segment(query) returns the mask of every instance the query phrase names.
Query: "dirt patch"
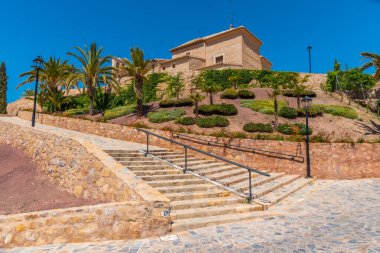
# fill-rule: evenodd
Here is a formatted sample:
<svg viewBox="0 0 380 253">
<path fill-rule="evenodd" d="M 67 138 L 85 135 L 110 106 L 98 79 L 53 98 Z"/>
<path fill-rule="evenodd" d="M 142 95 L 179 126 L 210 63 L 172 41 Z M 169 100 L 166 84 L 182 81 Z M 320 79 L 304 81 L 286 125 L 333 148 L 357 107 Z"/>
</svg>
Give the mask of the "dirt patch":
<svg viewBox="0 0 380 253">
<path fill-rule="evenodd" d="M 59 187 L 59 186 L 50 181 L 50 178 L 37 169 L 36 165 L 25 155 L 20 151 L 8 145 L 0 145 L 0 215 L 37 211 L 80 206 L 101 203 L 99 200 L 77 198 Z"/>
</svg>

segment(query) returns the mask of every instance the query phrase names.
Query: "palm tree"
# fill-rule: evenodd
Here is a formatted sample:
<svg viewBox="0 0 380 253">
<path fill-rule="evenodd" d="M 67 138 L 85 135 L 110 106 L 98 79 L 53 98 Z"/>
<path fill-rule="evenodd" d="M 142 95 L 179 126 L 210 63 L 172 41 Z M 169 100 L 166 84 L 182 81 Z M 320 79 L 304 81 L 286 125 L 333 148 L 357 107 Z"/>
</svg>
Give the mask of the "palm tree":
<svg viewBox="0 0 380 253">
<path fill-rule="evenodd" d="M 303 84 L 306 83 L 308 81 L 309 77 L 309 75 L 305 75 L 304 77 L 297 77 L 294 81 L 292 85 L 292 87 L 293 91 L 296 96 L 297 100 L 297 108 L 300 108 L 301 106 L 301 97 L 303 93 L 304 95 L 307 88 L 307 85 Z"/>
<path fill-rule="evenodd" d="M 213 103 L 213 94 L 221 90 L 222 88 L 221 86 L 210 78 L 205 77 L 204 75 L 208 73 L 206 72 L 202 72 L 202 73 L 193 79 L 192 81 L 196 88 L 201 90 L 209 95 L 209 101 L 211 106 Z"/>
<path fill-rule="evenodd" d="M 114 68 L 107 65 L 110 61 L 112 57 L 110 56 L 101 56 L 103 49 L 97 47 L 96 43 L 92 43 L 89 49 L 86 45 L 83 49 L 79 47 L 74 48 L 79 52 L 76 54 L 69 51 L 67 54 L 76 58 L 81 64 L 81 68 L 77 69 L 74 69 L 73 73 L 68 77 L 68 88 L 81 82 L 86 90 L 87 88 L 87 93 L 90 99 L 89 112 L 90 115 L 94 115 L 94 98 L 96 89 L 102 85 L 107 85 L 108 87 L 115 86 L 116 82 L 114 76 Z"/>
<path fill-rule="evenodd" d="M 373 76 L 375 79 L 380 80 L 380 55 L 373 53 L 367 52 L 363 52 L 361 55 L 366 58 L 370 60 L 371 61 L 366 63 L 360 68 L 363 70 L 373 67 L 375 68 L 375 72 Z"/>
<path fill-rule="evenodd" d="M 40 89 L 41 91 L 39 97 L 40 105 L 44 107 L 44 103 L 48 103 L 49 111 L 61 111 L 65 98 L 63 94 L 63 88 L 67 88 L 67 79 L 72 69 L 72 66 L 68 64 L 66 60 L 64 61 L 59 58 L 50 57 L 48 61 L 44 62 L 42 67 L 39 73 Z M 26 77 L 28 78 L 16 87 L 18 88 L 26 84 L 35 82 L 36 76 L 36 69 L 34 68 L 31 70 L 23 73 L 18 77 Z"/>
<path fill-rule="evenodd" d="M 128 75 L 132 78 L 135 92 L 137 100 L 137 114 L 141 116 L 143 113 L 143 94 L 142 90 L 148 69 L 147 66 L 150 61 L 144 59 L 144 53 L 141 49 L 137 48 L 131 48 L 130 53 L 131 61 L 128 59 L 123 59 L 125 66 L 120 67 L 126 71 Z"/>
</svg>

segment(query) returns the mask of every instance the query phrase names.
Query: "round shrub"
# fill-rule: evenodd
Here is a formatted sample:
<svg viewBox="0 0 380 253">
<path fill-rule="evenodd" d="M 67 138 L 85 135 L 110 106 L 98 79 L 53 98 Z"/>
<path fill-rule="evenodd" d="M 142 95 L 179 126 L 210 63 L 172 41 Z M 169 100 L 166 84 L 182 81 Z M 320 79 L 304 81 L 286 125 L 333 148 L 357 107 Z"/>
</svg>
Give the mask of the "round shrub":
<svg viewBox="0 0 380 253">
<path fill-rule="evenodd" d="M 207 105 L 202 105 L 198 107 L 198 110 L 199 114 L 204 115 L 222 115 L 226 116 L 235 115 L 238 113 L 237 108 L 232 104 L 227 104 L 221 103 L 223 104 Z"/>
<path fill-rule="evenodd" d="M 229 122 L 227 118 L 222 116 L 212 116 L 210 117 L 200 118 L 196 120 L 196 123 L 199 127 L 204 128 L 223 127 L 227 127 L 229 124 Z"/>
<path fill-rule="evenodd" d="M 297 95 L 294 90 L 290 89 L 286 90 L 283 90 L 282 93 L 283 96 L 292 97 L 297 97 Z M 314 91 L 308 90 L 306 90 L 300 94 L 300 97 L 308 96 L 311 97 L 316 97 L 316 93 Z"/>
<path fill-rule="evenodd" d="M 247 132 L 266 132 L 271 133 L 273 132 L 273 128 L 271 124 L 257 123 L 247 123 L 243 126 L 243 130 Z"/>
<path fill-rule="evenodd" d="M 281 107 L 279 111 L 279 116 L 281 116 L 285 118 L 289 118 L 291 119 L 296 118 L 298 114 L 296 110 L 294 108 L 288 107 Z"/>
<path fill-rule="evenodd" d="M 176 124 L 177 123 L 184 125 L 193 125 L 197 122 L 196 121 L 193 117 L 181 117 L 183 118 L 179 118 L 176 120 Z"/>
<path fill-rule="evenodd" d="M 159 102 L 159 106 L 162 108 L 164 108 L 173 107 L 175 103 L 175 101 L 173 100 L 163 100 Z"/>
<path fill-rule="evenodd" d="M 310 117 L 314 117 L 321 116 L 323 115 L 323 111 L 320 107 L 312 106 L 311 106 L 308 111 L 309 118 Z M 301 108 L 300 108 L 298 109 L 297 110 L 297 117 L 304 117 L 306 116 L 305 109 Z"/>
<path fill-rule="evenodd" d="M 306 128 L 305 124 L 301 123 L 287 123 L 285 124 L 281 124 L 277 127 L 277 131 L 284 134 L 289 135 L 305 135 L 306 133 Z M 312 130 L 309 126 L 309 134 L 312 134 Z"/>
<path fill-rule="evenodd" d="M 156 112 L 152 112 L 148 113 L 148 120 L 153 123 L 158 123 L 165 122 L 169 121 L 174 120 L 186 114 L 186 113 L 184 110 L 180 109 L 175 109 L 173 110 L 164 110 Z"/>
<path fill-rule="evenodd" d="M 230 88 L 231 89 L 226 89 L 221 95 L 220 97 L 223 99 L 237 99 L 238 95 L 238 94 L 234 89 Z"/>
<path fill-rule="evenodd" d="M 177 107 L 192 106 L 193 104 L 193 100 L 189 98 L 184 98 L 174 101 L 174 106 Z"/>
<path fill-rule="evenodd" d="M 255 94 L 252 92 L 248 90 L 239 90 L 237 94 L 240 98 L 245 99 L 253 99 L 255 98 Z"/>
</svg>

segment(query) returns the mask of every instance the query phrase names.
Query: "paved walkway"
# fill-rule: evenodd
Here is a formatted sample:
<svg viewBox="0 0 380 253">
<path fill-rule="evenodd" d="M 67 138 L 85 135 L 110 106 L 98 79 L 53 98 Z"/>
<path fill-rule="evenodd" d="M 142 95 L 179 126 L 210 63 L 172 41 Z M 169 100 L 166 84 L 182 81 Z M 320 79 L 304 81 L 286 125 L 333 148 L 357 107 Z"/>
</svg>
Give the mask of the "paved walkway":
<svg viewBox="0 0 380 253">
<path fill-rule="evenodd" d="M 20 248 L 11 250 L 8 252 L 63 252 L 67 253 L 76 252 L 140 252 L 144 253 L 155 252 L 260 252 L 373 252 L 380 252 L 380 179 L 370 179 L 366 180 L 340 181 L 318 181 L 313 185 L 305 188 L 295 194 L 272 209 L 280 211 L 286 215 L 268 219 L 229 224 L 183 232 L 164 238 L 152 238 L 128 241 L 111 241 L 98 243 L 51 245 L 32 248 Z"/>
<path fill-rule="evenodd" d="M 80 141 L 89 141 L 95 144 L 100 148 L 104 150 L 110 149 L 129 150 L 135 150 L 146 149 L 146 145 L 138 143 L 119 140 L 108 138 L 103 137 L 91 134 L 88 134 L 76 131 L 46 125 L 38 124 L 36 122 L 35 129 L 46 132 L 53 133 L 57 135 L 73 139 Z M 2 121 L 18 125 L 25 127 L 31 128 L 31 122 L 26 120 L 21 119 L 16 117 L 0 117 L 0 121 Z M 158 147 L 152 146 L 150 144 L 149 149 L 163 149 Z"/>
</svg>

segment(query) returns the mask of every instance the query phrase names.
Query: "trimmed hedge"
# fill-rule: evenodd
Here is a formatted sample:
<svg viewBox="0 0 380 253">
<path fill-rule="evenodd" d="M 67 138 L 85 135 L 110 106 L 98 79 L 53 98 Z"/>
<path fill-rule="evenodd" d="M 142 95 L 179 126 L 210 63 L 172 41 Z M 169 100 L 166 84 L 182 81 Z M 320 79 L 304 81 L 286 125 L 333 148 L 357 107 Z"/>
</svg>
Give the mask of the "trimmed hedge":
<svg viewBox="0 0 380 253">
<path fill-rule="evenodd" d="M 226 116 L 235 115 L 238 113 L 237 108 L 232 104 L 227 104 L 221 103 L 223 104 L 207 105 L 202 105 L 198 107 L 198 110 L 199 114 L 204 115 L 222 115 Z"/>
<path fill-rule="evenodd" d="M 324 113 L 330 114 L 335 116 L 339 116 L 351 119 L 357 119 L 358 117 L 358 115 L 356 111 L 352 108 L 348 106 L 334 105 L 316 104 L 317 105 L 312 105 L 311 108 L 314 108 L 323 112 Z"/>
<path fill-rule="evenodd" d="M 257 123 L 247 123 L 243 126 L 243 130 L 247 132 L 266 132 L 271 133 L 273 132 L 273 128 L 271 124 Z"/>
<path fill-rule="evenodd" d="M 191 117 L 181 117 L 183 118 L 178 118 L 176 121 L 176 123 L 184 125 L 194 125 L 196 122 L 195 118 Z"/>
<path fill-rule="evenodd" d="M 206 128 L 221 127 L 227 127 L 229 124 L 229 122 L 227 118 L 222 116 L 209 116 L 211 117 L 199 118 L 195 121 L 197 125 L 202 128 Z"/>
<path fill-rule="evenodd" d="M 235 92 L 237 91 L 231 88 L 229 89 L 227 89 L 224 91 L 223 92 L 220 96 L 222 99 L 237 99 L 238 95 L 238 92 Z"/>
<path fill-rule="evenodd" d="M 167 122 L 168 121 L 174 120 L 186 114 L 186 113 L 184 110 L 180 109 L 175 109 L 173 110 L 164 110 L 156 112 L 149 112 L 148 115 L 147 115 L 150 122 L 155 123 Z"/>
<path fill-rule="evenodd" d="M 252 92 L 248 90 L 239 90 L 237 94 L 239 98 L 246 99 L 253 99 L 255 98 L 255 94 Z"/>
<path fill-rule="evenodd" d="M 289 107 L 284 106 L 279 109 L 279 116 L 281 116 L 285 118 L 289 118 L 292 119 L 296 118 L 298 114 L 296 110 L 296 109 Z"/>
<path fill-rule="evenodd" d="M 108 120 L 110 120 L 116 118 L 133 113 L 136 107 L 135 105 L 129 105 L 127 106 L 120 106 L 110 109 L 105 110 L 105 112 L 103 118 L 103 119 Z"/>
<path fill-rule="evenodd" d="M 189 98 L 181 98 L 183 99 L 175 100 L 170 99 L 166 100 L 163 100 L 159 102 L 159 106 L 162 108 L 176 107 L 180 107 L 191 106 L 194 104 L 193 100 Z"/>
<path fill-rule="evenodd" d="M 274 113 L 274 104 L 273 100 L 269 99 L 265 100 L 243 100 L 241 101 L 241 105 L 242 107 L 246 107 L 258 112 L 266 114 L 273 115 Z M 286 101 L 282 100 L 278 100 L 279 111 L 281 108 L 282 107 L 287 106 L 287 105 Z"/>
<path fill-rule="evenodd" d="M 297 97 L 297 94 L 295 94 L 295 91 L 291 89 L 287 89 L 289 90 L 284 90 L 282 91 L 282 95 L 288 97 Z M 300 97 L 308 96 L 309 97 L 316 97 L 316 93 L 313 91 L 309 90 L 305 90 L 301 95 L 300 93 Z"/>
<path fill-rule="evenodd" d="M 309 117 L 313 117 L 322 116 L 323 114 L 323 110 L 320 108 L 315 106 L 311 106 L 308 111 Z M 297 117 L 304 117 L 306 116 L 305 109 L 301 108 L 300 108 L 298 109 L 297 110 Z"/>
<path fill-rule="evenodd" d="M 306 133 L 306 125 L 302 123 L 288 123 L 284 124 L 280 124 L 277 128 L 277 131 L 284 134 L 289 135 L 305 135 Z M 311 135 L 312 134 L 312 130 L 309 126 L 309 135 Z"/>
</svg>

